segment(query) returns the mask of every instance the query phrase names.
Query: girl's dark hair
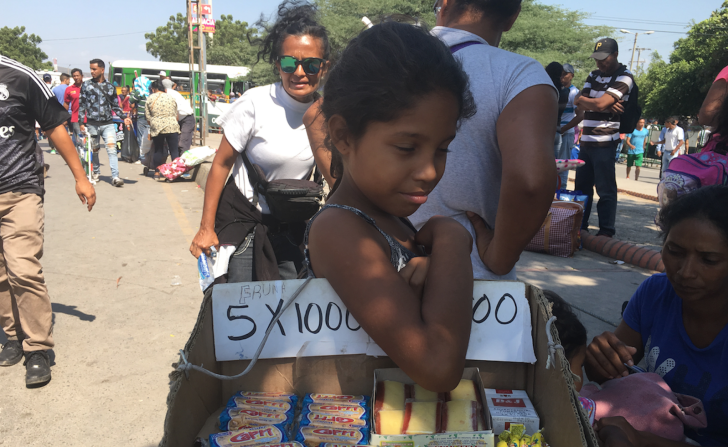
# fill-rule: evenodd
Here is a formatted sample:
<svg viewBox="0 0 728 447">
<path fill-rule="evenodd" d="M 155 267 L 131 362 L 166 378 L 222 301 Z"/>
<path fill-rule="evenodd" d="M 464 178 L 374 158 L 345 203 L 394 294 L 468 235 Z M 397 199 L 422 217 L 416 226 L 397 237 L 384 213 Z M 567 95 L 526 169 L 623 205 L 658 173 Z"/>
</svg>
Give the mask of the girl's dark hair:
<svg viewBox="0 0 728 447">
<path fill-rule="evenodd" d="M 715 152 L 724 155 L 728 154 L 728 100 L 724 100 L 718 114 L 718 124 L 711 134 L 709 141 L 719 134 L 721 138 L 717 138 L 716 147 L 712 150 Z"/>
<path fill-rule="evenodd" d="M 318 22 L 316 6 L 305 1 L 297 0 L 285 0 L 279 5 L 275 23 L 271 26 L 263 17 L 254 25 L 264 29 L 266 34 L 264 38 L 251 43 L 260 44 L 260 49 L 257 55 L 257 61 L 263 60 L 273 65 L 281 57 L 282 45 L 285 39 L 290 36 L 310 36 L 320 39 L 323 52 L 323 59 L 328 60 L 330 56 L 330 47 L 327 30 Z"/>
<path fill-rule="evenodd" d="M 587 343 L 587 332 L 584 326 L 573 311 L 572 308 L 564 299 L 554 292 L 549 290 L 543 290 L 544 296 L 549 302 L 553 304 L 552 311 L 552 315 L 556 317 L 554 324 L 558 332 L 560 341 L 564 349 L 565 356 L 570 362 L 581 347 L 585 347 Z"/>
<path fill-rule="evenodd" d="M 717 185 L 704 187 L 680 196 L 661 210 L 658 216 L 658 225 L 662 230 L 663 239 L 665 239 L 673 227 L 684 219 L 695 218 L 712 222 L 723 234 L 728 244 L 728 198 L 728 186 Z"/>
<path fill-rule="evenodd" d="M 155 80 L 157 81 L 153 81 L 151 85 L 151 88 L 162 92 L 166 92 L 166 88 L 162 82 L 163 81 Z"/>
<path fill-rule="evenodd" d="M 464 12 L 469 9 L 473 10 L 503 19 L 509 18 L 519 10 L 522 0 L 455 0 L 454 4 L 457 11 Z"/>
<path fill-rule="evenodd" d="M 560 90 L 562 88 L 561 81 L 561 76 L 563 72 L 563 65 L 557 62 L 552 62 L 547 65 L 545 69 L 548 75 L 554 84 L 555 87 Z"/>
<path fill-rule="evenodd" d="M 324 99 L 321 110 L 327 121 L 334 115 L 342 115 L 352 136 L 356 138 L 362 137 L 370 121 L 387 122 L 397 118 L 402 112 L 413 107 L 418 100 L 430 93 L 441 90 L 452 93 L 459 103 L 459 118 L 469 118 L 475 114 L 476 107 L 469 89 L 468 77 L 462 69 L 461 63 L 455 59 L 446 45 L 424 28 L 392 21 L 386 21 L 362 32 L 349 43 L 332 70 L 324 87 Z M 340 153 L 335 149 L 328 134 L 325 142 L 332 155 L 331 176 L 337 179 L 332 191 L 338 186 L 343 173 L 343 165 Z"/>
</svg>

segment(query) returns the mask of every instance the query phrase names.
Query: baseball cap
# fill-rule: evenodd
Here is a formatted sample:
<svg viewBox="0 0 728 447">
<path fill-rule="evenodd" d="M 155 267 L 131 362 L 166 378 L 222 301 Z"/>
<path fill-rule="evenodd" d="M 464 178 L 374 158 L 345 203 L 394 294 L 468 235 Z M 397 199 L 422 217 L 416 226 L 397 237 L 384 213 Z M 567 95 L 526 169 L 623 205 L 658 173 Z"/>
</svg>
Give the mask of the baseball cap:
<svg viewBox="0 0 728 447">
<path fill-rule="evenodd" d="M 609 38 L 599 39 L 595 45 L 594 51 L 590 57 L 599 60 L 604 60 L 611 54 L 618 51 L 618 46 L 617 42 L 613 39 Z"/>
<path fill-rule="evenodd" d="M 169 79 L 164 79 L 162 82 L 163 86 L 164 84 L 165 89 L 173 89 L 174 83 L 174 82 Z"/>
<path fill-rule="evenodd" d="M 166 72 L 162 70 L 162 71 L 159 72 L 159 76 L 165 76 L 166 78 L 167 74 Z"/>
<path fill-rule="evenodd" d="M 49 74 L 44 74 L 43 77 L 44 82 L 52 82 L 52 76 Z"/>
<path fill-rule="evenodd" d="M 563 71 L 569 73 L 574 74 L 575 72 L 574 67 L 570 64 L 567 63 L 563 64 Z"/>
</svg>

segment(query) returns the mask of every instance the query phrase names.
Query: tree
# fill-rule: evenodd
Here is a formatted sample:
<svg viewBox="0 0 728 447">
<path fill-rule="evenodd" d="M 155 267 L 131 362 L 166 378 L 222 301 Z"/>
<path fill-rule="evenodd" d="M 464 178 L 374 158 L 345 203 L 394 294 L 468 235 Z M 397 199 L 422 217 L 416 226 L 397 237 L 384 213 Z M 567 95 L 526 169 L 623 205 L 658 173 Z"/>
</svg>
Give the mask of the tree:
<svg viewBox="0 0 728 447">
<path fill-rule="evenodd" d="M 12 28 L 7 27 L 0 28 L 0 53 L 21 63 L 35 70 L 50 70 L 54 67 L 51 62 L 42 62 L 49 57 L 37 46 L 43 41 L 40 37 L 34 34 L 27 35 L 24 26 Z"/>
<path fill-rule="evenodd" d="M 590 15 L 580 11 L 568 10 L 557 6 L 545 5 L 533 0 L 523 0 L 521 13 L 513 28 L 504 34 L 500 46 L 503 49 L 532 57 L 545 66 L 554 61 L 573 64 L 575 71 L 573 84 L 578 87 L 582 87 L 589 73 L 597 67 L 595 61 L 589 57 L 593 51 L 594 45 L 599 38 L 613 36 L 614 29 L 607 26 L 592 26 L 582 23 Z"/>
<path fill-rule="evenodd" d="M 725 50 L 728 46 L 728 1 L 724 1 L 720 9 L 713 12 L 709 18 L 692 26 L 687 36 L 676 41 L 668 64 L 655 53 L 640 86 L 640 96 L 644 111 L 647 116 L 663 119 L 671 115 L 695 116 L 699 109 L 715 77 L 728 63 L 728 54 Z"/>
<path fill-rule="evenodd" d="M 249 28 L 247 22 L 238 21 L 234 20 L 232 15 L 222 15 L 220 20 L 216 21 L 216 32 L 210 37 L 206 39 L 207 63 L 219 65 L 238 66 L 250 66 L 255 60 L 255 53 L 257 49 L 248 42 L 248 35 L 256 37 L 256 30 Z M 166 26 L 161 26 L 153 33 L 145 33 L 147 52 L 164 62 L 178 62 L 185 63 L 189 61 L 188 26 L 186 16 L 179 13 L 175 16 L 170 16 L 169 21 Z M 197 45 L 197 37 L 193 35 L 193 40 Z"/>
</svg>

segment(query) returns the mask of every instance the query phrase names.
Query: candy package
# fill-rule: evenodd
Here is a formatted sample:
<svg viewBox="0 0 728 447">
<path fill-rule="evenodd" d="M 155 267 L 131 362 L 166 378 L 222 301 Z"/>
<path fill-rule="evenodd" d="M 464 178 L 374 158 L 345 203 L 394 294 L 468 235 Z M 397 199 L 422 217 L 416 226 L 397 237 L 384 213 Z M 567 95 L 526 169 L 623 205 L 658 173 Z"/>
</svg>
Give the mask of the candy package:
<svg viewBox="0 0 728 447">
<path fill-rule="evenodd" d="M 228 402 L 227 407 L 255 410 L 262 412 L 277 413 L 282 413 L 292 417 L 294 416 L 295 408 L 295 404 L 288 402 L 281 402 L 257 399 L 245 399 L 247 398 L 233 396 Z"/>
<path fill-rule="evenodd" d="M 286 402 L 291 403 L 295 408 L 295 406 L 299 399 L 297 395 L 291 393 L 279 392 L 251 391 L 241 391 L 232 396 L 232 398 L 257 399 L 261 400 Z"/>
</svg>

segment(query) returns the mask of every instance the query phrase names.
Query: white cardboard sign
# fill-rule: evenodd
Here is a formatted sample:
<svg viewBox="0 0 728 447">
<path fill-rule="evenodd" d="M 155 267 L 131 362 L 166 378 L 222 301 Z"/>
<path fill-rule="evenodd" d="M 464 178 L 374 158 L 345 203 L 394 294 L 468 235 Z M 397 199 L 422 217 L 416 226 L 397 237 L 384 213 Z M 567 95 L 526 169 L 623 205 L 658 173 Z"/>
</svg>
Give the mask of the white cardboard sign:
<svg viewBox="0 0 728 447">
<path fill-rule="evenodd" d="M 260 358 L 282 358 L 358 354 L 377 356 L 386 355 L 361 328 L 325 279 L 313 279 L 282 315 L 268 339 Z M 250 359 L 258 348 L 272 319 L 279 313 L 304 280 L 289 280 L 215 285 L 212 301 L 215 352 L 217 361 L 229 361 Z M 525 283 L 510 281 L 474 281 L 472 331 L 466 359 L 511 362 L 532 363 L 536 361 L 532 342 L 530 309 L 525 293 Z"/>
</svg>

